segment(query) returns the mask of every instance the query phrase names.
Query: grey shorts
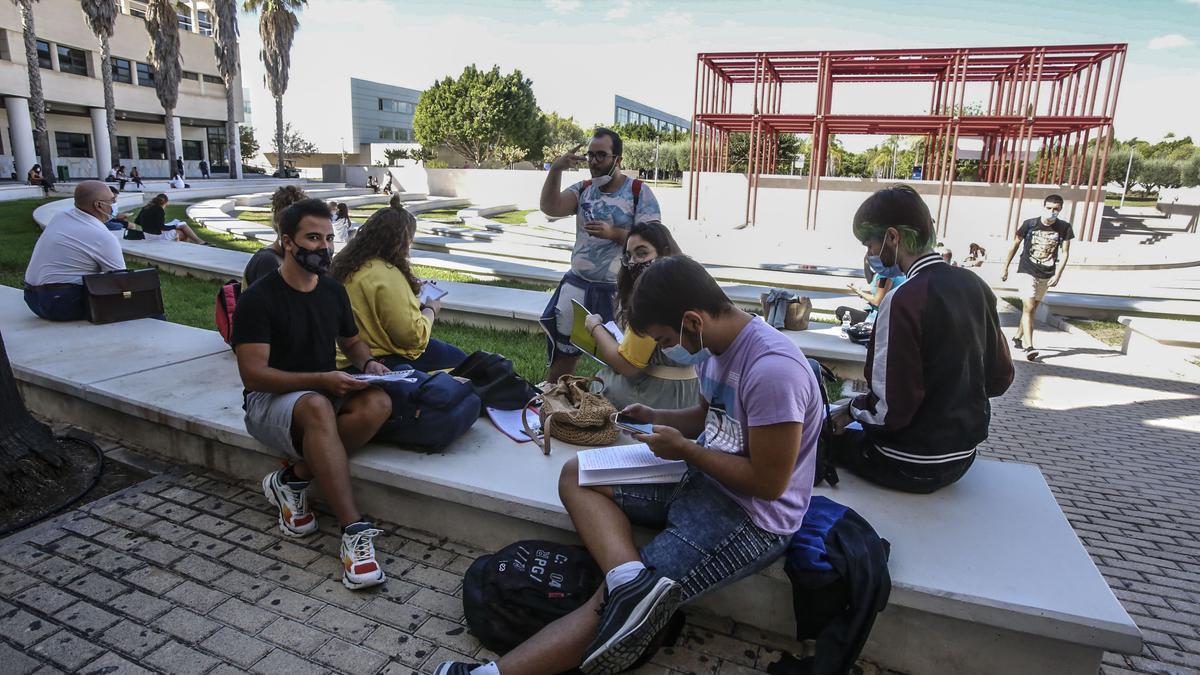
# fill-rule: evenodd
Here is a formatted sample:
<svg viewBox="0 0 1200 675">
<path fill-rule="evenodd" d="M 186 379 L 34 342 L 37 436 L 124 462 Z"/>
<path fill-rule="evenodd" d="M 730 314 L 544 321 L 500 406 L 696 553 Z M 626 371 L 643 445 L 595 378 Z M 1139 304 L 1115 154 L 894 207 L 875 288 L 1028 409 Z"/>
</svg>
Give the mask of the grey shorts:
<svg viewBox="0 0 1200 675">
<path fill-rule="evenodd" d="M 1029 300 L 1042 301 L 1046 295 L 1049 285 L 1050 279 L 1046 278 L 1037 278 L 1025 273 L 1017 273 L 1015 281 L 1015 285 L 1021 299 L 1027 301 Z"/>
<path fill-rule="evenodd" d="M 295 447 L 292 431 L 293 409 L 302 397 L 309 394 L 324 396 L 324 394 L 313 391 L 299 391 L 282 394 L 274 394 L 250 391 L 246 394 L 244 423 L 251 436 L 268 447 L 278 451 L 290 458 L 300 459 L 303 457 L 301 448 Z M 330 400 L 336 412 L 341 406 L 341 399 Z"/>
</svg>

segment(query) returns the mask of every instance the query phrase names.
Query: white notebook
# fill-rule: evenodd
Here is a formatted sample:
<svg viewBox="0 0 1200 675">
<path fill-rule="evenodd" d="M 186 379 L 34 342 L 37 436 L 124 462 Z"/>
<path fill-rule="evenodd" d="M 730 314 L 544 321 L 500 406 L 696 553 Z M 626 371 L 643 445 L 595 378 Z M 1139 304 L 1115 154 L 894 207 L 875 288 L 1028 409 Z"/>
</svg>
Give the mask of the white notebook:
<svg viewBox="0 0 1200 675">
<path fill-rule="evenodd" d="M 671 483 L 677 482 L 686 473 L 687 465 L 684 461 L 665 460 L 656 456 L 645 443 L 582 450 L 578 453 L 579 471 L 579 486 L 600 485 Z"/>
</svg>

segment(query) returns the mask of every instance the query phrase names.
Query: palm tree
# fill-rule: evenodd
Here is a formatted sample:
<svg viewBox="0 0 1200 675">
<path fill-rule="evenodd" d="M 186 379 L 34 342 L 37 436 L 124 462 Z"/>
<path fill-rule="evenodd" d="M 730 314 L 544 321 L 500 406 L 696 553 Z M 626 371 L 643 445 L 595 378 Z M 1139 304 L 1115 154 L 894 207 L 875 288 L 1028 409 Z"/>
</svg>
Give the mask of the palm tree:
<svg viewBox="0 0 1200 675">
<path fill-rule="evenodd" d="M 40 162 L 46 175 L 52 174 L 52 164 L 46 120 L 45 107 L 36 42 L 37 40 L 32 5 L 37 0 L 12 0 L 21 13 L 30 92 L 30 112 L 33 124 L 34 135 Z"/>
<path fill-rule="evenodd" d="M 214 34 L 214 47 L 218 68 L 225 83 L 227 112 L 226 130 L 227 152 L 231 178 L 241 178 L 241 161 L 239 143 L 239 135 L 235 120 L 235 104 L 234 97 L 236 81 L 240 66 L 236 0 L 215 0 L 214 7 L 216 18 Z"/>
<path fill-rule="evenodd" d="M 307 0 L 244 0 L 245 11 L 260 12 L 259 32 L 263 45 L 260 57 L 265 67 L 265 78 L 267 86 L 275 100 L 277 166 L 282 177 L 285 154 L 282 100 L 287 88 L 290 64 L 290 51 L 299 22 L 293 10 L 306 6 Z"/>
<path fill-rule="evenodd" d="M 181 66 L 180 43 L 177 14 L 172 0 L 150 0 L 146 20 L 146 26 L 151 38 L 151 49 L 147 58 L 154 72 L 154 84 L 157 96 L 164 110 L 164 119 L 166 138 L 168 166 L 169 171 L 173 174 L 176 160 L 175 148 L 174 111 L 178 100 L 179 82 L 181 78 Z"/>
<path fill-rule="evenodd" d="M 111 150 L 110 159 L 114 168 L 119 162 L 116 129 L 116 120 L 109 38 L 114 34 L 115 24 L 118 11 L 116 0 L 81 0 L 82 10 L 89 26 L 99 40 L 101 48 L 101 65 L 106 115 L 106 122 Z M 102 178 L 107 168 L 98 166 L 97 171 Z"/>
</svg>

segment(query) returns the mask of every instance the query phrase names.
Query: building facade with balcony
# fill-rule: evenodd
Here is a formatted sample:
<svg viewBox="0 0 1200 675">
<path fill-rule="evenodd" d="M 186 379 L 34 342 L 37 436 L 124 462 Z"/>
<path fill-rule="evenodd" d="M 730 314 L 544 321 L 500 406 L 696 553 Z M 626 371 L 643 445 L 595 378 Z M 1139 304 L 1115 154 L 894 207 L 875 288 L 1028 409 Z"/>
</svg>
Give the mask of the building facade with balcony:
<svg viewBox="0 0 1200 675">
<path fill-rule="evenodd" d="M 50 152 L 54 165 L 49 172 L 58 175 L 64 169 L 71 178 L 103 177 L 114 163 L 138 168 L 143 177 L 164 177 L 170 175 L 163 111 L 153 87 L 153 70 L 146 60 L 152 42 L 145 23 L 146 3 L 136 0 L 117 0 L 120 11 L 110 45 L 117 126 L 117 158 L 112 158 L 106 122 L 99 41 L 90 30 L 77 0 L 43 0 L 33 3 L 38 58 L 45 101 Z M 225 88 L 217 67 L 212 35 L 214 16 L 205 0 L 180 0 L 177 4 L 183 74 L 174 119 L 176 156 L 183 157 L 188 176 L 199 176 L 199 161 L 204 160 L 218 172 L 227 171 L 227 143 L 225 123 L 226 113 Z M 31 164 L 38 162 L 29 109 L 29 82 L 21 16 L 14 2 L 0 3 L 0 94 L 4 105 L 0 112 L 0 178 L 14 174 L 22 182 Z M 242 122 L 243 92 L 239 76 L 234 89 L 236 122 Z"/>
</svg>

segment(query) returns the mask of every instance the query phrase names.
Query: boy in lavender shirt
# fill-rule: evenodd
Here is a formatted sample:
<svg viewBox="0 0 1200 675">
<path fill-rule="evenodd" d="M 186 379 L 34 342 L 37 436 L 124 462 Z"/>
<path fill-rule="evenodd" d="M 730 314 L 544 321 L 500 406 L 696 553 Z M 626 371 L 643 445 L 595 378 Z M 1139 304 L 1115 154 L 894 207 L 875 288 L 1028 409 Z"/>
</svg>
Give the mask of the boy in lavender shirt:
<svg viewBox="0 0 1200 675">
<path fill-rule="evenodd" d="M 690 470 L 680 482 L 670 484 L 579 487 L 576 460 L 564 466 L 559 495 L 589 551 L 606 573 L 606 585 L 583 607 L 550 625 L 498 661 L 481 666 L 445 662 L 434 672 L 438 675 L 517 675 L 566 672 L 578 667 L 585 673 L 618 673 L 636 662 L 679 605 L 766 568 L 783 553 L 793 533 L 800 528 L 812 491 L 817 443 L 823 412 L 819 385 L 801 352 L 790 340 L 758 318 L 735 307 L 702 266 L 684 255 L 659 259 L 643 272 L 634 290 L 628 319 L 635 332 L 652 337 L 674 362 L 695 364 L 701 383 L 701 401 L 684 410 L 656 410 L 636 403 L 622 412 L 654 426 L 652 434 L 634 436 L 662 458 L 687 461 Z M 639 551 L 633 541 L 631 523 L 657 529 L 661 532 Z"/>
</svg>

